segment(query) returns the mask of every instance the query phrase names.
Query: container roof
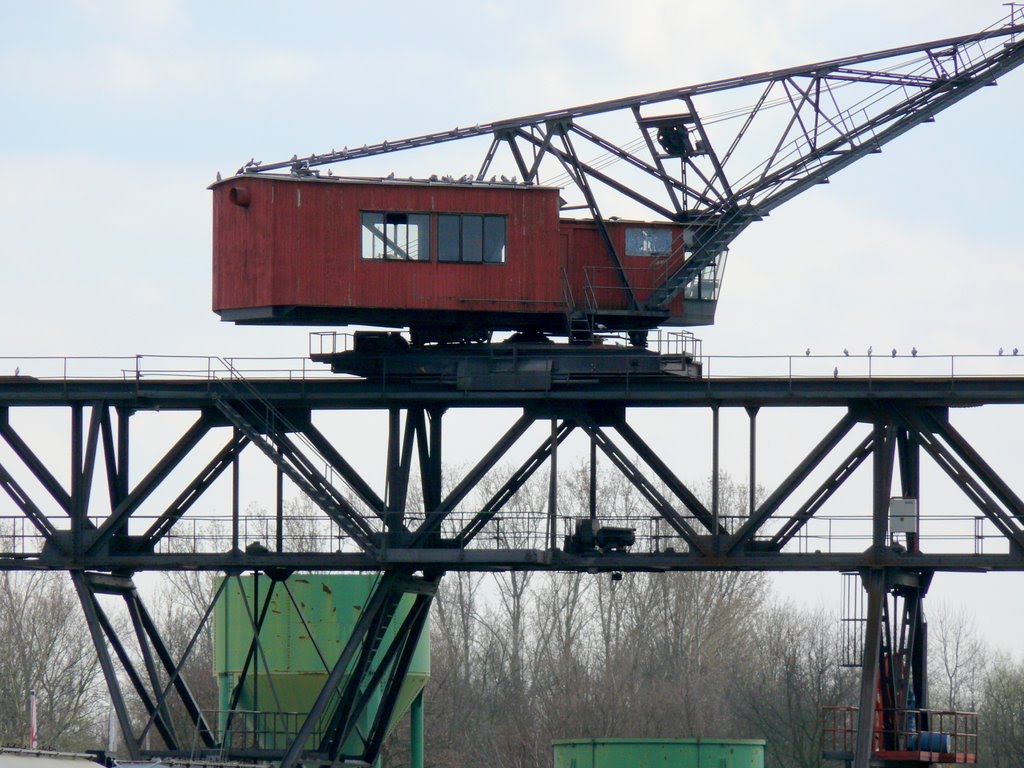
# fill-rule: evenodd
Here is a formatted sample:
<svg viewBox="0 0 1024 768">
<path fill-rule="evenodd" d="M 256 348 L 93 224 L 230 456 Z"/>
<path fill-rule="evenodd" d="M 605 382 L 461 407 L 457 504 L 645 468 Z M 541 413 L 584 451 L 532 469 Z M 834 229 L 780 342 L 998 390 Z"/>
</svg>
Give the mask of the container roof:
<svg viewBox="0 0 1024 768">
<path fill-rule="evenodd" d="M 305 183 L 349 184 L 354 185 L 383 185 L 472 189 L 508 189 L 527 192 L 532 191 L 559 191 L 560 187 L 521 183 L 516 181 L 499 179 L 479 180 L 472 177 L 464 176 L 460 179 L 449 176 L 432 176 L 428 178 L 400 177 L 370 177 L 334 176 L 312 173 L 308 175 L 260 173 L 243 173 L 219 179 L 207 187 L 211 189 L 240 180 L 257 180 L 264 179 Z"/>
</svg>

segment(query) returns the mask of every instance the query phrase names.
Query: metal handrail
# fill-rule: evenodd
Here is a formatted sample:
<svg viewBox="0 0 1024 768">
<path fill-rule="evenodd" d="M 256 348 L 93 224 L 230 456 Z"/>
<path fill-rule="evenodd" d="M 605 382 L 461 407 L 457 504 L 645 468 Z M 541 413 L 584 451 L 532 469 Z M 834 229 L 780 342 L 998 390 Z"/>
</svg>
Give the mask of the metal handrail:
<svg viewBox="0 0 1024 768">
<path fill-rule="evenodd" d="M 790 551 L 836 554 L 862 551 L 872 540 L 869 515 L 830 514 L 812 518 L 784 549 Z M 995 530 L 983 528 L 986 519 L 978 515 L 936 515 L 925 518 L 933 532 L 921 531 L 917 539 L 926 549 L 931 542 L 942 542 L 968 554 L 984 554 L 986 540 L 1006 546 L 1006 538 Z M 161 552 L 184 546 L 189 552 L 229 550 L 232 542 L 231 518 L 225 514 L 193 514 L 181 520 L 160 542 Z M 547 512 L 543 509 L 515 512 L 503 512 L 496 516 L 494 527 L 481 533 L 470 546 L 507 546 L 510 537 L 518 538 L 522 548 L 547 548 Z M 345 549 L 349 536 L 337 523 L 322 515 L 289 514 L 283 540 L 287 550 L 333 552 Z M 655 553 L 671 550 L 685 551 L 687 545 L 680 535 L 665 524 L 663 518 L 646 509 L 631 514 L 598 514 L 603 524 L 636 528 L 634 552 Z M 21 515 L 0 515 L 0 554 L 28 558 L 38 555 L 44 543 L 44 537 Z M 239 537 L 246 541 L 269 541 L 277 534 L 273 515 L 245 514 L 239 516 Z M 476 515 L 477 509 L 470 503 L 446 518 L 444 532 L 455 537 Z M 725 515 L 719 519 L 727 530 L 737 530 L 748 518 L 744 515 Z M 574 526 L 575 516 L 559 515 L 559 530 L 570 531 Z M 132 518 L 138 521 L 157 521 L 161 515 L 136 515 Z M 774 528 L 757 537 L 759 541 L 770 541 L 774 532 Z M 414 525 L 423 518 L 412 513 L 407 520 Z M 99 526 L 106 518 L 98 516 L 91 519 Z"/>
<path fill-rule="evenodd" d="M 882 729 L 876 719 L 872 723 L 872 753 L 921 753 L 933 755 L 978 756 L 978 713 L 948 709 L 900 708 L 875 709 L 875 715 L 882 714 L 896 726 Z M 822 713 L 822 749 L 827 754 L 852 753 L 856 742 L 859 708 L 854 706 L 825 706 Z M 926 733 L 939 738 L 924 739 Z M 921 727 L 927 722 L 927 730 Z"/>
<path fill-rule="evenodd" d="M 839 354 L 718 355 L 702 356 L 704 379 L 756 378 L 787 380 L 845 378 L 869 381 L 911 377 L 933 380 L 954 381 L 959 378 L 1024 377 L 1024 354 L 916 354 Z M 307 357 L 245 357 L 140 355 L 128 356 L 0 356 L 0 384 L 17 382 L 19 378 L 38 381 L 137 380 L 149 378 L 217 381 L 240 374 L 250 379 L 275 379 L 294 380 L 327 379 L 336 377 L 328 367 L 312 364 Z M 678 332 L 657 328 L 668 334 Z"/>
</svg>

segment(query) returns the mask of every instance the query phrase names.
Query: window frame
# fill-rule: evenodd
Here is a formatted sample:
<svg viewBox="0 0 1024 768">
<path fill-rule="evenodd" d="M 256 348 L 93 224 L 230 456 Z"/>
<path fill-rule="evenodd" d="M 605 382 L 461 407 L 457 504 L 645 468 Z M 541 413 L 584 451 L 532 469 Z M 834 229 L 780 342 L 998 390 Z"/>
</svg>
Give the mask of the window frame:
<svg viewBox="0 0 1024 768">
<path fill-rule="evenodd" d="M 433 259 L 434 241 L 434 216 L 431 212 L 388 210 L 360 210 L 359 225 L 359 248 L 361 261 L 374 262 L 431 263 Z M 404 224 L 392 223 L 392 226 L 412 226 L 408 219 L 415 217 L 424 220 L 427 230 L 425 237 L 417 236 L 418 246 L 426 243 L 426 257 L 412 258 L 389 254 L 387 227 L 389 226 L 388 217 L 406 217 Z M 371 229 L 367 228 L 367 217 L 380 217 L 384 232 L 383 236 Z M 372 238 L 371 255 L 367 255 L 367 236 Z M 378 245 L 382 248 L 382 255 L 378 256 L 373 255 Z M 407 234 L 405 252 L 408 253 L 409 239 Z"/>
<path fill-rule="evenodd" d="M 632 224 L 625 227 L 624 238 L 624 252 L 627 257 L 638 258 L 666 259 L 671 257 L 675 251 L 675 233 L 670 225 L 651 225 L 645 226 Z M 641 248 L 631 248 L 631 236 L 638 236 L 642 239 L 647 239 L 654 246 L 654 232 L 658 238 L 667 237 L 667 250 L 663 251 L 650 250 L 645 251 Z"/>
<path fill-rule="evenodd" d="M 431 263 L 444 264 L 477 264 L 499 266 L 508 264 L 508 214 L 494 213 L 435 211 L 369 210 L 359 209 L 359 241 L 360 261 L 371 262 Z M 426 258 L 409 259 L 395 255 L 389 256 L 388 240 L 386 234 L 389 216 L 425 217 L 428 229 L 427 236 L 428 253 Z M 467 245 L 467 231 L 465 226 L 466 220 L 480 220 L 478 237 L 474 243 L 471 239 Z M 367 217 L 379 217 L 380 225 L 385 228 L 384 236 L 367 227 Z M 445 258 L 444 253 L 450 254 L 451 238 L 453 234 L 458 258 Z M 479 251 L 479 258 L 465 258 L 468 247 Z M 501 260 L 488 259 L 488 252 L 500 254 Z M 453 219 L 458 228 L 452 233 L 451 226 Z M 373 255 L 378 247 L 382 249 L 380 256 Z M 444 238 L 441 231 L 446 228 L 450 230 Z M 500 242 L 500 248 L 493 247 Z"/>
<path fill-rule="evenodd" d="M 436 255 L 438 264 L 475 264 L 497 266 L 509 264 L 508 249 L 508 215 L 495 213 L 463 212 L 447 212 L 437 212 L 437 242 Z M 465 224 L 467 220 L 480 219 L 479 246 L 479 258 L 466 259 L 467 235 Z M 488 223 L 493 226 L 494 222 L 500 222 L 501 232 L 501 260 L 488 259 Z M 442 231 L 445 227 L 441 219 L 458 221 L 458 228 L 453 241 L 457 248 L 457 258 L 447 258 L 452 243 L 443 243 L 442 238 Z"/>
</svg>

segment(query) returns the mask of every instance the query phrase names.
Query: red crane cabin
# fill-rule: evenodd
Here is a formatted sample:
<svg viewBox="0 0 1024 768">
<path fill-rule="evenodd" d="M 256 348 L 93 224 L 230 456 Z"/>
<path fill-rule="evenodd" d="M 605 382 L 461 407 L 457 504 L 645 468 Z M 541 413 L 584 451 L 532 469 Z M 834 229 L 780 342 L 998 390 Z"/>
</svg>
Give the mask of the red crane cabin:
<svg viewBox="0 0 1024 768">
<path fill-rule="evenodd" d="M 252 174 L 236 176 L 213 184 L 213 308 L 223 320 L 246 324 L 311 325 L 362 325 L 410 328 L 414 342 L 481 340 L 494 330 L 568 335 L 570 315 L 589 319 L 595 329 L 641 330 L 661 325 L 684 325 L 683 308 L 701 304 L 704 311 L 686 318 L 685 325 L 708 323 L 713 315 L 713 302 L 684 301 L 679 295 L 667 309 L 636 308 L 684 257 L 685 228 L 671 223 L 608 221 L 608 232 L 624 266 L 618 271 L 594 221 L 559 219 L 560 189 L 507 183 L 362 180 Z M 621 276 L 631 281 L 638 303 L 631 304 Z"/>
</svg>

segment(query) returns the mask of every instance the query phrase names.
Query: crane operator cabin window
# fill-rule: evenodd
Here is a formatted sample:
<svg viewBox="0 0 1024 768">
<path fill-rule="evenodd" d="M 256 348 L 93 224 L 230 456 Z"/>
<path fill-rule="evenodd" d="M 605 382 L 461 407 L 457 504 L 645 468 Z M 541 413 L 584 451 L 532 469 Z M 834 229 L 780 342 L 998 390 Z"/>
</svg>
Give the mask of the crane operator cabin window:
<svg viewBox="0 0 1024 768">
<path fill-rule="evenodd" d="M 438 260 L 442 262 L 455 262 L 501 264 L 506 261 L 506 216 L 440 214 L 438 218 Z"/>
<path fill-rule="evenodd" d="M 362 212 L 362 258 L 413 261 L 430 261 L 430 214 L 372 212 Z"/>
<path fill-rule="evenodd" d="M 672 230 L 664 228 L 630 227 L 626 229 L 626 256 L 635 256 L 666 257 L 672 254 Z"/>
</svg>

